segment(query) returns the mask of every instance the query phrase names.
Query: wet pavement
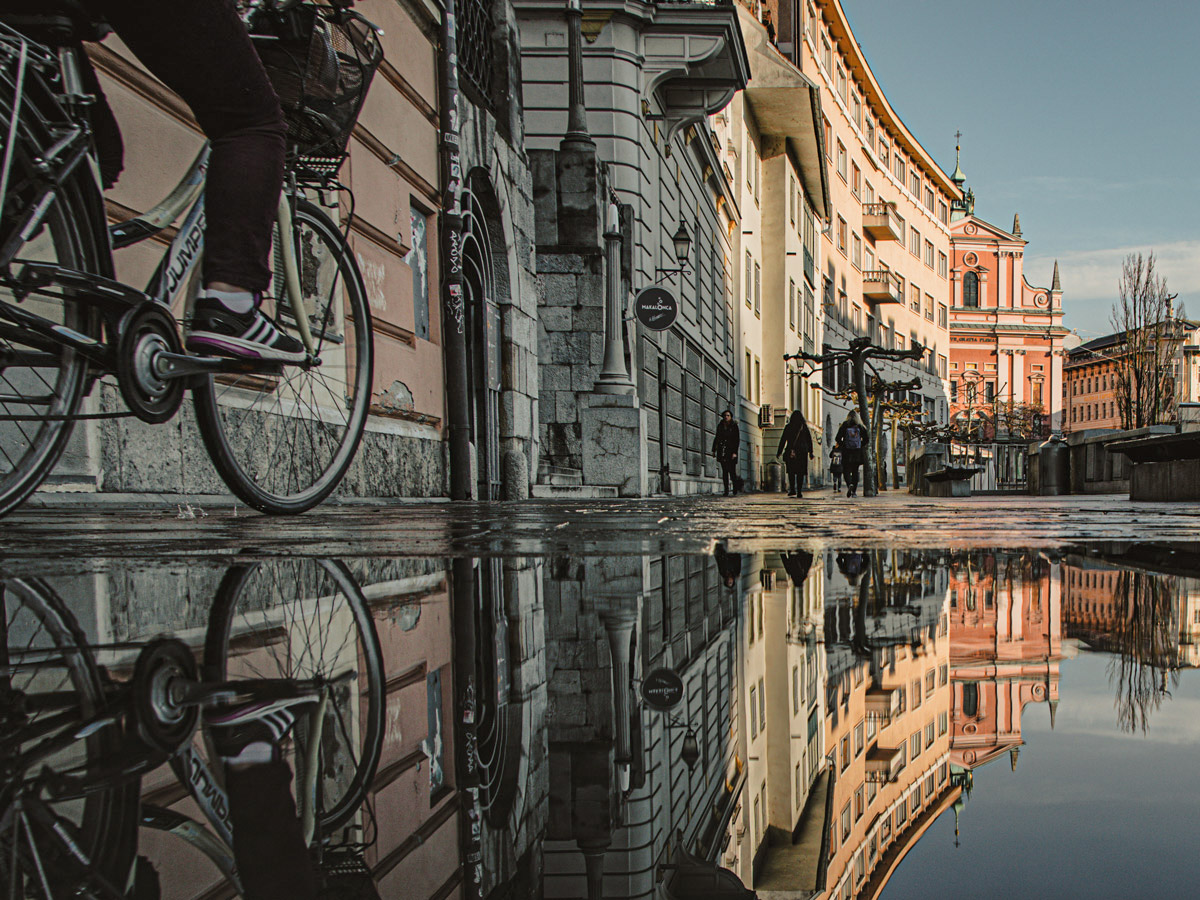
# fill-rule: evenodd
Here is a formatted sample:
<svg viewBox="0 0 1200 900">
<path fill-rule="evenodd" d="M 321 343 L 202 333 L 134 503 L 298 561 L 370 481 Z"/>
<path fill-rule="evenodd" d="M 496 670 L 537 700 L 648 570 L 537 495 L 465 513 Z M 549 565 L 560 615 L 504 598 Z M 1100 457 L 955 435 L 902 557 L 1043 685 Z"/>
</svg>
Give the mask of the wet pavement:
<svg viewBox="0 0 1200 900">
<path fill-rule="evenodd" d="M 1118 497 L 922 499 L 891 493 L 866 501 L 817 492 L 799 502 L 780 496 L 502 504 L 416 503 L 335 507 L 289 521 L 209 506 L 199 518 L 179 518 L 176 508 L 30 509 L 5 519 L 0 534 L 0 577 L 9 662 L 43 648 L 48 609 L 70 624 L 58 634 L 86 646 L 104 680 L 136 687 L 168 634 L 200 662 L 249 679 L 348 672 L 330 699 L 319 785 L 343 795 L 358 768 L 372 769 L 365 797 L 332 841 L 362 855 L 383 898 L 850 898 L 1187 895 L 1200 876 L 1191 820 L 1200 777 L 1193 764 L 1200 740 L 1200 506 L 1133 504 Z M 178 830 L 179 815 L 206 821 L 177 771 L 158 764 L 141 773 L 138 849 L 157 871 L 163 898 L 232 897 L 227 875 Z M 59 683 L 11 676 L 9 690 L 84 689 L 75 670 Z M 184 734 L 184 759 L 210 752 L 201 730 Z M 130 760 L 147 737 L 144 722 L 118 751 Z M 298 759 L 305 731 L 283 746 Z"/>
</svg>

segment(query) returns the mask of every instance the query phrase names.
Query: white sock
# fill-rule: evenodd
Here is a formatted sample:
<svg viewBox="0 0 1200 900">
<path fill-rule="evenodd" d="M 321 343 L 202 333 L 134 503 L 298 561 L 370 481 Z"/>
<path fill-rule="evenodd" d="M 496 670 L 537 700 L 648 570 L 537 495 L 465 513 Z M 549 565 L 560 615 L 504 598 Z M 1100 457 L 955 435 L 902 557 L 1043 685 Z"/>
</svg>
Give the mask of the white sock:
<svg viewBox="0 0 1200 900">
<path fill-rule="evenodd" d="M 231 312 L 238 314 L 245 314 L 254 308 L 255 293 L 246 291 L 225 291 L 210 289 L 205 289 L 204 296 L 218 301 Z"/>
<path fill-rule="evenodd" d="M 262 741 L 256 741 L 246 745 L 238 755 L 234 757 L 226 758 L 226 764 L 235 768 L 272 762 L 274 754 L 274 748 L 272 744 Z"/>
</svg>

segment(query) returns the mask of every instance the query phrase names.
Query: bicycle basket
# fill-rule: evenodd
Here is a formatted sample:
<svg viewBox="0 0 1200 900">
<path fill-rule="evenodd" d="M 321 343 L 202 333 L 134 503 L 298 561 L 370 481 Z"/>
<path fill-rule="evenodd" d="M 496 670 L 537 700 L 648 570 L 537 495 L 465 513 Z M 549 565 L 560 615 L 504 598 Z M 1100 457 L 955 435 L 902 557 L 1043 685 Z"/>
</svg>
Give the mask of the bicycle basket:
<svg viewBox="0 0 1200 900">
<path fill-rule="evenodd" d="M 382 50 L 375 30 L 366 22 L 333 9 L 302 4 L 281 13 L 267 15 L 255 23 L 254 36 L 259 55 L 280 100 L 288 128 L 288 139 L 292 156 L 334 159 L 343 156 L 376 69 L 382 60 Z"/>
</svg>

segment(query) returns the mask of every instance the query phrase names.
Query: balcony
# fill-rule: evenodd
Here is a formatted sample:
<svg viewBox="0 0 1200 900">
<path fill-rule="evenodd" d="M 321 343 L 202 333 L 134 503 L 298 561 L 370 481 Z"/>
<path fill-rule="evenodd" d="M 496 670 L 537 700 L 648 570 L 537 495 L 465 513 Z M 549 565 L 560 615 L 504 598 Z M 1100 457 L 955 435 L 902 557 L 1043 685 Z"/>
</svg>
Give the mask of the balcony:
<svg viewBox="0 0 1200 900">
<path fill-rule="evenodd" d="M 904 233 L 900 218 L 896 212 L 894 203 L 884 202 L 864 204 L 862 208 L 862 230 L 876 240 L 904 241 Z"/>
<path fill-rule="evenodd" d="M 875 686 L 867 689 L 865 700 L 866 712 L 879 719 L 890 722 L 891 718 L 899 712 L 900 698 L 899 688 L 891 688 Z"/>
<path fill-rule="evenodd" d="M 874 303 L 890 303 L 903 304 L 903 298 L 900 293 L 898 279 L 887 268 L 882 270 L 866 271 L 862 273 L 862 293 L 864 300 Z"/>
<path fill-rule="evenodd" d="M 877 744 L 868 749 L 865 762 L 866 772 L 866 780 L 878 783 L 887 783 L 895 780 L 904 767 L 904 761 L 905 751 L 903 746 L 895 747 L 884 747 Z"/>
</svg>

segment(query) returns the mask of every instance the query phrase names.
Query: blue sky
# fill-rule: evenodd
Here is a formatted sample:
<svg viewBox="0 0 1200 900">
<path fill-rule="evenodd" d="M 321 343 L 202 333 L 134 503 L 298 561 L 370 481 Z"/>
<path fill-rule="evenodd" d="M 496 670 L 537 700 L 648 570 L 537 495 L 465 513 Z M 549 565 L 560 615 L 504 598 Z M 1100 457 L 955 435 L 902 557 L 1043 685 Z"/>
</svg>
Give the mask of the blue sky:
<svg viewBox="0 0 1200 900">
<path fill-rule="evenodd" d="M 1008 0 L 1004 2 L 841 0 L 854 32 L 893 108 L 947 172 L 954 171 L 954 131 L 962 130 L 962 168 L 977 198 L 976 214 L 1006 229 L 1018 211 L 1027 246 L 1025 272 L 1032 284 L 1049 284 L 1054 259 L 1060 260 L 1066 324 L 1085 339 L 1107 333 L 1122 259 L 1131 251 L 1155 251 L 1160 270 L 1194 319 L 1200 312 L 1200 80 L 1197 76 L 1195 42 L 1200 33 L 1200 4 L 1181 2 L 1118 3 L 1107 0 Z"/>
</svg>

